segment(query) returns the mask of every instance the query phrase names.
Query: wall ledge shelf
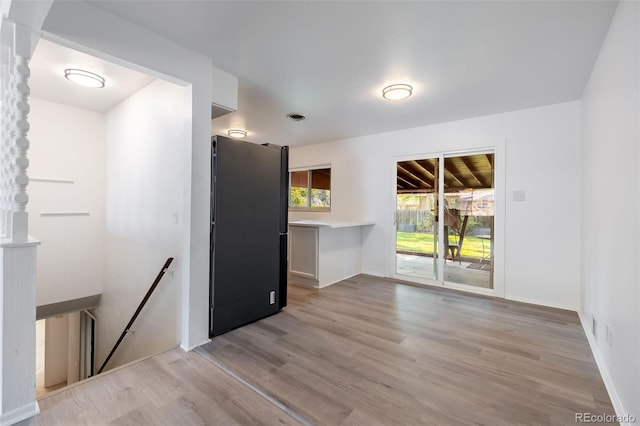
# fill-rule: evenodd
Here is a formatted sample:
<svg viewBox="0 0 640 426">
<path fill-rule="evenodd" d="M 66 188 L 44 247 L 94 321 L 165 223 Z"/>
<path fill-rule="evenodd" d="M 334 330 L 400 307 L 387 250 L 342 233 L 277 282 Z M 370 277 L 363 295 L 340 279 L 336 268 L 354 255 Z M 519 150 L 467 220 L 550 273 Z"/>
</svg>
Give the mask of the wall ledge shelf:
<svg viewBox="0 0 640 426">
<path fill-rule="evenodd" d="M 39 182 L 52 183 L 73 184 L 76 182 L 72 180 L 62 179 L 42 178 L 30 178 L 29 181 L 32 182 Z"/>
<path fill-rule="evenodd" d="M 90 216 L 90 212 L 41 212 L 40 215 L 42 217 L 61 217 L 80 216 Z"/>
</svg>

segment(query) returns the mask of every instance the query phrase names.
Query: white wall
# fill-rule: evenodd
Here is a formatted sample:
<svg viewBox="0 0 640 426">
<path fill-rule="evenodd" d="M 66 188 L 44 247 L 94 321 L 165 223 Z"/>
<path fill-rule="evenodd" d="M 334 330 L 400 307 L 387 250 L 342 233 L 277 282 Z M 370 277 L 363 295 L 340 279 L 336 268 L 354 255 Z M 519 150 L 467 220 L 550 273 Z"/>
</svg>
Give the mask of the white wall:
<svg viewBox="0 0 640 426">
<path fill-rule="evenodd" d="M 30 199 L 28 206 L 30 234 L 42 242 L 38 249 L 36 279 L 37 283 L 37 306 L 98 294 L 102 291 L 104 271 L 103 267 L 105 256 L 104 242 L 105 144 L 105 118 L 103 114 L 31 97 L 31 109 L 29 120 L 31 124 L 29 157 L 30 161 L 29 176 L 33 178 L 72 180 L 74 183 L 58 183 L 31 181 L 28 191 Z M 90 216 L 44 217 L 39 215 L 43 212 L 87 212 Z"/>
<path fill-rule="evenodd" d="M 290 219 L 329 218 L 336 220 L 372 220 L 377 224 L 365 234 L 363 244 L 363 272 L 380 276 L 392 276 L 393 270 L 395 164 L 397 160 L 418 154 L 427 156 L 433 153 L 492 147 L 496 149 L 496 174 L 497 210 L 505 214 L 496 216 L 496 290 L 503 293 L 507 298 L 578 310 L 580 301 L 579 258 L 581 240 L 579 222 L 580 210 L 579 101 L 555 105 L 338 141 L 330 143 L 291 148 L 290 168 L 332 163 L 332 204 L 330 213 L 291 212 Z M 526 202 L 512 202 L 513 190 L 526 190 Z"/>
<path fill-rule="evenodd" d="M 182 216 L 183 210 L 185 137 L 189 96 L 185 88 L 160 80 L 156 80 L 117 106 L 107 112 L 106 232 L 107 260 L 103 293 L 97 314 L 98 346 L 97 364 L 100 365 L 117 339 L 168 257 L 176 258 L 170 268 L 176 272 L 166 274 L 134 324 L 135 334 L 127 337 L 110 363 L 109 368 L 174 347 L 180 342 L 179 329 L 179 300 L 183 262 L 181 247 L 183 236 Z"/>
<path fill-rule="evenodd" d="M 66 382 L 68 373 L 68 352 L 69 330 L 69 316 L 65 315 L 59 317 L 49 318 L 45 320 L 45 351 L 44 384 L 45 387 L 51 387 Z"/>
<path fill-rule="evenodd" d="M 585 237 L 582 249 L 583 315 L 588 330 L 593 316 L 598 324 L 594 350 L 614 400 L 618 414 L 629 413 L 640 418 L 640 297 L 639 284 L 640 228 L 639 193 L 640 163 L 639 156 L 640 44 L 640 4 L 621 1 L 583 95 L 582 133 L 583 137 L 583 172 L 582 233 Z M 613 332 L 613 345 L 607 344 L 606 331 L 607 324 Z"/>
<path fill-rule="evenodd" d="M 189 107 L 184 150 L 185 187 L 183 193 L 183 224 L 185 231 L 181 249 L 182 261 L 185 266 L 182 270 L 181 309 L 182 322 L 181 346 L 187 350 L 208 341 L 209 295 L 209 205 L 210 183 L 210 118 L 212 94 L 213 67 L 210 59 L 151 32 L 84 2 L 55 1 L 43 26 L 46 38 L 66 46 L 181 84 L 190 91 Z"/>
</svg>

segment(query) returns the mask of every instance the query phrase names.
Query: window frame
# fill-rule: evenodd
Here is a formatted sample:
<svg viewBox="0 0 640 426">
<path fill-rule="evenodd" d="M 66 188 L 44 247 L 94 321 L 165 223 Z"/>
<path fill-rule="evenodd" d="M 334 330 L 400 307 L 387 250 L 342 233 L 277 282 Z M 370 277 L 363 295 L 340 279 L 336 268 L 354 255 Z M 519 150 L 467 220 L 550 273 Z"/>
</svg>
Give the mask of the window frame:
<svg viewBox="0 0 640 426">
<path fill-rule="evenodd" d="M 323 164 L 312 166 L 289 168 L 288 197 L 288 210 L 291 211 L 324 212 L 329 212 L 331 211 L 333 184 L 331 177 L 330 176 L 329 189 L 329 207 L 315 207 L 311 206 L 312 184 L 312 173 L 314 170 L 329 169 L 331 176 L 331 164 Z M 307 199 L 306 206 L 301 207 L 291 206 L 291 177 L 293 172 L 307 172 Z"/>
</svg>

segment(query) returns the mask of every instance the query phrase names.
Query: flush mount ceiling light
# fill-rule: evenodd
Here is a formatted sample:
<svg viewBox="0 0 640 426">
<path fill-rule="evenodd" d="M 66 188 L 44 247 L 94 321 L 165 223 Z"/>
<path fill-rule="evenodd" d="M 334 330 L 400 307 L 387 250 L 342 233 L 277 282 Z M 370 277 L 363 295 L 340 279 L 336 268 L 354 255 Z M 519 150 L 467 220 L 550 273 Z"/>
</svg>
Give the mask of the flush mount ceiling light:
<svg viewBox="0 0 640 426">
<path fill-rule="evenodd" d="M 243 138 L 247 136 L 247 132 L 245 130 L 237 129 L 232 129 L 227 131 L 228 136 L 235 138 Z"/>
<path fill-rule="evenodd" d="M 77 69 L 65 69 L 65 78 L 75 83 L 86 87 L 97 88 L 101 88 L 105 87 L 105 79 L 99 75 L 88 71 Z"/>
<path fill-rule="evenodd" d="M 402 100 L 407 98 L 411 96 L 413 89 L 411 85 L 405 84 L 393 84 L 384 88 L 382 92 L 384 98 L 388 100 Z"/>
</svg>

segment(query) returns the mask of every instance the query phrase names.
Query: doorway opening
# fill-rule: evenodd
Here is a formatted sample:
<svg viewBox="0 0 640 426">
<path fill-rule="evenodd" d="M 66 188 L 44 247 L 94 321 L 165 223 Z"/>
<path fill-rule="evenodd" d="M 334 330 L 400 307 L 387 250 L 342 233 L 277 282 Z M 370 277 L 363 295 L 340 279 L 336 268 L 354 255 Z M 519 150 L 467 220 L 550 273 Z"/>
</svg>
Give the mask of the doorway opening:
<svg viewBox="0 0 640 426">
<path fill-rule="evenodd" d="M 399 161 L 396 166 L 396 211 L 395 274 L 403 279 L 435 282 L 440 285 L 457 285 L 493 290 L 495 193 L 494 174 L 495 155 L 492 150 L 465 154 L 441 154 L 433 157 Z"/>
<path fill-rule="evenodd" d="M 36 398 L 41 398 L 49 393 L 90 377 L 94 375 L 95 367 L 95 314 L 89 310 L 83 310 L 36 321 Z"/>
<path fill-rule="evenodd" d="M 38 250 L 36 269 L 36 308 L 96 297 L 98 301 L 91 313 L 100 319 L 95 323 L 94 367 L 85 361 L 86 373 L 80 375 L 80 379 L 87 377 L 103 364 L 148 290 L 159 268 L 168 257 L 178 257 L 183 250 L 184 231 L 183 218 L 186 197 L 184 190 L 188 167 L 185 146 L 190 137 L 187 124 L 190 119 L 190 88 L 138 70 L 128 64 L 119 64 L 40 38 L 31 60 L 30 95 L 29 205 L 29 233 L 42 242 Z M 175 347 L 180 341 L 180 289 L 182 285 L 181 262 L 175 262 L 162 281 L 106 368 L 110 369 Z M 65 78 L 67 69 L 83 69 L 101 75 L 106 82 L 103 88 L 80 86 Z M 46 368 L 53 350 L 49 349 L 43 357 L 43 387 L 51 387 L 68 381 L 64 372 L 52 380 L 54 368 Z M 49 327 L 45 327 L 47 344 L 57 341 L 62 352 L 67 341 L 64 337 L 51 341 Z M 46 319 L 47 325 L 71 320 L 64 316 L 59 319 Z M 41 316 L 47 318 L 70 310 L 65 310 Z"/>
</svg>

